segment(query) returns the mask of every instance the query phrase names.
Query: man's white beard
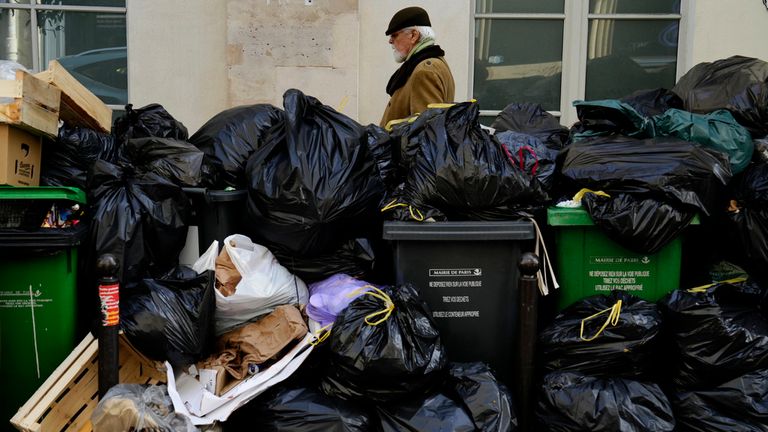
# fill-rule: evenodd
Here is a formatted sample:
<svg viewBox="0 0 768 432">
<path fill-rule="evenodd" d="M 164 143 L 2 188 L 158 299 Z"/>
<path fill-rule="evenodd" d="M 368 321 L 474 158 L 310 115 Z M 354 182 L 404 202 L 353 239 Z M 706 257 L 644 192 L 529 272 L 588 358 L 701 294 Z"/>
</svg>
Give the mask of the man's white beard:
<svg viewBox="0 0 768 432">
<path fill-rule="evenodd" d="M 405 59 L 407 57 L 407 53 L 405 54 L 398 51 L 397 49 L 393 48 L 393 54 L 394 60 L 398 63 L 402 63 Z"/>
</svg>

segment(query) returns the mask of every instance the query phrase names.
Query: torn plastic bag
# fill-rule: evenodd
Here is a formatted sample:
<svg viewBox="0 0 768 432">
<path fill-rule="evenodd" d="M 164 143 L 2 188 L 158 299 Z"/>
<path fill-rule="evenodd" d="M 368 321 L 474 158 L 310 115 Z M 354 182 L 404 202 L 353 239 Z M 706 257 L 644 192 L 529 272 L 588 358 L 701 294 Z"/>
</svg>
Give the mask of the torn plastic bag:
<svg viewBox="0 0 768 432">
<path fill-rule="evenodd" d="M 539 104 L 529 103 L 513 103 L 506 106 L 497 116 L 491 126 L 496 132 L 497 138 L 500 132 L 509 131 L 517 132 L 535 137 L 549 148 L 557 150 L 562 149 L 567 143 L 569 136 L 569 131 L 567 127 L 562 126 L 557 118 L 543 109 Z"/>
<path fill-rule="evenodd" d="M 269 141 L 251 155 L 246 170 L 249 183 L 248 211 L 252 221 L 249 232 L 253 238 L 271 249 L 310 257 L 330 253 L 336 250 L 349 239 L 372 237 L 379 224 L 379 209 L 385 190 L 376 162 L 367 143 L 368 137 L 365 128 L 346 116 L 295 89 L 290 89 L 284 95 L 286 119 L 282 133 L 271 133 Z"/>
<path fill-rule="evenodd" d="M 419 210 L 423 215 L 433 208 L 450 220 L 496 220 L 520 217 L 521 212 L 537 207 L 549 198 L 539 183 L 513 163 L 501 144 L 480 127 L 478 103 L 467 102 L 454 105 L 427 122 L 423 131 L 410 141 L 418 141 L 418 150 L 415 156 L 398 203 Z M 404 220 L 423 219 L 409 211 L 395 212 L 395 217 Z"/>
<path fill-rule="evenodd" d="M 368 432 L 374 430 L 369 409 L 361 404 L 330 397 L 311 387 L 284 386 L 267 393 L 235 412 L 231 418 L 223 425 L 225 431 L 257 430 L 267 432 Z"/>
<path fill-rule="evenodd" d="M 674 137 L 660 137 L 644 140 L 621 136 L 611 136 L 590 139 L 570 144 L 557 156 L 561 175 L 573 182 L 567 182 L 575 191 L 585 188 L 613 193 L 627 192 L 634 193 L 650 191 L 663 194 L 665 200 L 694 206 L 706 215 L 719 212 L 721 195 L 731 178 L 730 164 L 724 154 Z"/>
<path fill-rule="evenodd" d="M 694 389 L 704 389 L 719 385 L 751 371 L 768 368 L 768 317 L 765 313 L 766 306 L 765 290 L 752 281 L 723 283 L 691 290 L 676 290 L 659 302 L 664 312 L 665 325 L 671 332 L 676 347 L 679 360 L 674 382 L 679 388 Z"/>
<path fill-rule="evenodd" d="M 584 431 L 603 432 L 670 432 L 675 430 L 675 420 L 670 402 L 657 384 L 643 382 L 620 378 L 597 378 L 569 372 L 554 372 L 545 376 L 536 409 L 536 417 L 540 424 L 538 430 L 554 432 L 580 432 Z"/>
<path fill-rule="evenodd" d="M 497 380 L 488 365 L 478 362 L 473 363 L 452 363 L 448 369 L 449 377 L 447 381 L 457 394 L 473 420 L 476 430 L 484 432 L 512 432 L 517 430 L 518 423 L 514 408 L 513 398 L 506 386 Z"/>
<path fill-rule="evenodd" d="M 359 279 L 354 278 L 346 274 L 336 274 L 326 279 L 309 285 L 309 301 L 307 305 L 306 312 L 309 317 L 319 323 L 321 327 L 332 325 L 336 318 L 353 300 L 374 287 L 367 282 Z"/>
<path fill-rule="evenodd" d="M 188 139 L 188 132 L 185 126 L 180 122 L 175 119 L 159 104 L 150 104 L 138 109 L 134 109 L 132 104 L 125 105 L 125 114 L 115 119 L 113 127 L 113 133 L 116 137 L 118 143 L 121 144 L 130 139 L 151 137 L 175 139 L 184 141 Z"/>
<path fill-rule="evenodd" d="M 662 318 L 661 313 L 657 305 L 622 291 L 613 291 L 609 294 L 590 296 L 572 304 L 557 315 L 552 323 L 539 333 L 539 346 L 545 371 L 571 371 L 599 377 L 651 378 L 656 374 L 660 357 Z M 618 319 L 607 323 L 603 331 L 599 331 L 611 317 L 612 307 L 619 310 Z M 616 306 L 620 299 L 620 307 Z"/>
<path fill-rule="evenodd" d="M 520 168 L 537 179 L 545 191 L 551 191 L 555 184 L 556 162 L 558 151 L 552 149 L 545 145 L 536 137 L 522 133 L 511 131 L 505 131 L 494 135 L 497 140 L 504 146 Z"/>
<path fill-rule="evenodd" d="M 721 109 L 728 109 L 740 124 L 749 129 L 754 138 L 761 138 L 768 134 L 768 63 L 759 59 L 737 55 L 711 62 L 699 63 L 682 76 L 672 90 L 682 98 L 687 111 L 706 114 Z"/>
<path fill-rule="evenodd" d="M 648 90 L 638 90 L 629 95 L 619 99 L 620 102 L 625 103 L 631 106 L 641 115 L 647 117 L 652 117 L 656 115 L 661 114 L 672 108 L 679 109 L 684 108 L 682 99 L 670 90 L 662 88 Z"/>
<path fill-rule="evenodd" d="M 580 122 L 571 129 L 571 141 L 579 141 L 591 137 L 611 135 L 620 135 L 639 138 L 649 138 L 655 136 L 653 123 L 649 119 L 638 112 L 629 104 L 613 99 L 604 99 L 606 100 L 573 101 Z"/>
<path fill-rule="evenodd" d="M 214 339 L 213 331 L 215 306 L 214 289 L 214 275 L 211 271 L 198 275 L 192 268 L 180 267 L 162 278 L 154 279 L 145 279 L 128 295 L 122 298 L 120 303 L 121 327 L 131 343 L 143 354 L 156 360 L 168 361 L 175 367 L 185 367 L 209 355 L 213 349 Z"/>
<path fill-rule="evenodd" d="M 730 432 L 768 432 L 768 369 L 762 369 L 755 372 L 749 373 L 734 379 L 714 388 L 702 390 L 679 393 L 673 396 L 672 400 L 679 432 L 709 432 L 713 431 Z"/>
<path fill-rule="evenodd" d="M 380 290 L 369 291 L 356 299 L 337 316 L 327 342 L 331 348 L 328 368 L 321 381 L 321 388 L 326 394 L 347 399 L 366 399 L 379 402 L 386 402 L 427 393 L 437 382 L 446 362 L 446 353 L 436 326 L 426 305 L 413 286 L 408 284 L 395 287 L 385 287 Z"/>
<path fill-rule="evenodd" d="M 204 163 L 204 153 L 188 142 L 174 139 L 154 138 L 129 139 L 121 148 L 121 155 L 129 161 L 138 171 L 147 172 L 153 172 L 180 186 L 195 187 L 213 184 L 216 173 L 209 163 Z"/>
<path fill-rule="evenodd" d="M 186 242 L 188 223 L 191 216 L 191 209 L 189 200 L 180 187 L 154 173 L 136 173 L 132 167 L 113 164 L 97 159 L 92 168 L 89 187 L 89 201 L 92 206 L 93 214 L 91 235 L 95 256 L 110 252 L 117 258 L 120 266 L 119 278 L 124 289 L 148 275 L 161 276 L 178 265 L 179 255 Z"/>
<path fill-rule="evenodd" d="M 135 431 L 160 431 L 193 432 L 199 431 L 189 420 L 186 416 L 175 413 L 165 385 L 118 384 L 110 388 L 107 392 L 99 401 L 91 416 L 91 423 L 94 432 Z"/>
<path fill-rule="evenodd" d="M 86 191 L 89 167 L 98 159 L 103 159 L 111 162 L 115 160 L 116 154 L 115 136 L 85 128 L 71 127 L 65 124 L 59 129 L 59 133 L 54 145 L 46 146 L 46 151 L 42 153 L 40 180 L 42 186 L 74 186 Z"/>
<path fill-rule="evenodd" d="M 674 205 L 644 194 L 631 194 L 625 193 L 611 194 L 610 198 L 588 193 L 583 197 L 582 202 L 596 226 L 611 239 L 627 249 L 643 254 L 654 254 L 662 249 L 679 235 L 690 223 L 696 213 L 695 208 L 675 203 Z"/>
<path fill-rule="evenodd" d="M 267 134 L 272 127 L 278 123 L 284 121 L 284 113 L 281 109 L 269 104 L 257 104 L 234 107 L 223 111 L 215 115 L 204 124 L 189 138 L 189 142 L 204 152 L 215 164 L 220 166 L 222 171 L 220 186 L 241 189 L 245 188 L 246 184 L 245 166 L 250 155 L 263 144 Z"/>
<path fill-rule="evenodd" d="M 358 277 L 364 277 L 370 273 L 376 261 L 376 257 L 370 241 L 364 238 L 347 240 L 337 250 L 309 257 L 276 250 L 275 255 L 286 268 L 306 282 L 315 282 L 339 273 L 346 273 Z"/>
<path fill-rule="evenodd" d="M 221 334 L 243 324 L 273 311 L 275 307 L 286 304 L 305 305 L 308 300 L 308 292 L 305 283 L 282 266 L 267 248 L 253 242 L 246 236 L 236 234 L 227 237 L 224 241 L 224 247 L 238 273 L 242 276 L 237 284 L 234 293 L 227 295 L 218 289 L 215 290 L 216 302 L 216 333 Z"/>
<path fill-rule="evenodd" d="M 692 113 L 676 109 L 670 109 L 663 114 L 652 118 L 657 134 L 676 137 L 684 140 L 698 143 L 728 155 L 732 173 L 736 174 L 744 170 L 753 157 L 754 145 L 749 131 L 738 123 L 727 110 L 719 110 L 705 115 Z"/>
</svg>

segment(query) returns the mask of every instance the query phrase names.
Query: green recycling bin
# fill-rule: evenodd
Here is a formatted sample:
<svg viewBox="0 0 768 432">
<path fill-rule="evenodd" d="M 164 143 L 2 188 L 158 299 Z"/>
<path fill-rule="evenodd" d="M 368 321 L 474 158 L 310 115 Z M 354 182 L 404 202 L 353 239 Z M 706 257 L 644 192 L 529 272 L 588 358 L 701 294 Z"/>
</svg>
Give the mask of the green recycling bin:
<svg viewBox="0 0 768 432">
<path fill-rule="evenodd" d="M 3 384 L 2 404 L 0 404 L 0 431 L 15 430 L 8 421 L 71 351 L 75 345 L 77 270 L 78 246 L 88 232 L 84 222 L 73 227 L 61 228 L 40 228 L 52 206 L 66 209 L 85 202 L 85 194 L 77 188 L 45 187 L 2 188 L 0 190 L 0 282 L 0 380 Z"/>
<path fill-rule="evenodd" d="M 621 246 L 610 239 L 594 224 L 588 212 L 582 208 L 562 208 L 550 207 L 547 214 L 548 225 L 555 228 L 555 244 L 557 260 L 557 275 L 560 286 L 557 308 L 562 309 L 576 301 L 595 294 L 605 294 L 613 290 L 623 290 L 650 301 L 655 301 L 679 287 L 682 250 L 682 242 L 680 237 L 676 238 L 655 254 L 644 254 L 631 251 Z M 693 223 L 698 223 L 697 217 Z"/>
</svg>

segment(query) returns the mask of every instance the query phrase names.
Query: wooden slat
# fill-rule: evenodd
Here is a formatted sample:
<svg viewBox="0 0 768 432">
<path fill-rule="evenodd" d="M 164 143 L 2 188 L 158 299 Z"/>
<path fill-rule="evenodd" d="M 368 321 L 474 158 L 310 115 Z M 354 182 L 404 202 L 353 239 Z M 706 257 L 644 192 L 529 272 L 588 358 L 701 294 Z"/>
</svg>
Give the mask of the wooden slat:
<svg viewBox="0 0 768 432">
<path fill-rule="evenodd" d="M 90 418 L 98 402 L 98 342 L 90 333 L 57 368 L 39 389 L 19 410 L 11 421 L 18 429 L 26 432 L 67 431 L 91 432 L 92 428 Z M 120 383 L 158 384 L 166 382 L 162 363 L 149 360 L 133 349 L 125 337 L 121 335 L 119 351 L 120 365 L 119 377 Z M 78 383 L 74 380 L 83 374 Z"/>
<path fill-rule="evenodd" d="M 12 102 L 0 105 L 0 122 L 12 124 L 25 129 L 35 134 L 40 135 L 56 136 L 58 132 L 59 108 L 61 96 L 61 91 L 53 86 L 24 71 L 16 71 L 16 80 L 0 80 L 0 97 L 13 98 Z"/>
<path fill-rule="evenodd" d="M 60 114 L 61 119 L 69 124 L 86 127 L 103 132 L 111 132 L 112 110 L 75 78 L 56 60 L 50 60 L 49 69 L 34 75 L 40 79 L 53 85 L 62 91 Z"/>
</svg>

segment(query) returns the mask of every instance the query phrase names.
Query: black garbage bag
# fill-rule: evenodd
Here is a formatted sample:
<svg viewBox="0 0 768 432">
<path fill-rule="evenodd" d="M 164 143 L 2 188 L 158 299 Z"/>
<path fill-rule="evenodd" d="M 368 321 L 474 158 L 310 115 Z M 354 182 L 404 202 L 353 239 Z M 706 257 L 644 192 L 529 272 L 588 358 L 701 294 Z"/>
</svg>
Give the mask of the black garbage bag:
<svg viewBox="0 0 768 432">
<path fill-rule="evenodd" d="M 646 117 L 652 117 L 656 115 L 661 114 L 672 108 L 683 109 L 684 107 L 682 99 L 670 90 L 662 88 L 643 90 L 636 91 L 631 94 L 621 98 L 619 101 L 627 104 L 634 108 L 637 112 Z"/>
<path fill-rule="evenodd" d="M 608 198 L 589 193 L 582 198 L 582 203 L 596 225 L 610 238 L 627 249 L 644 254 L 653 254 L 659 251 L 679 236 L 682 231 L 690 224 L 696 213 L 696 208 L 677 203 L 671 204 L 648 195 L 623 193 L 613 194 Z"/>
<path fill-rule="evenodd" d="M 193 270 L 186 267 L 179 267 L 160 278 L 142 280 L 132 292 L 122 298 L 120 304 L 120 326 L 131 343 L 143 354 L 155 360 L 168 361 L 176 367 L 187 366 L 209 355 L 212 351 L 214 342 L 215 278 L 212 270 L 199 275 Z"/>
<path fill-rule="evenodd" d="M 558 151 L 552 149 L 542 143 L 537 137 L 512 131 L 505 131 L 507 132 L 496 133 L 495 137 L 507 150 L 512 158 L 518 165 L 522 169 L 527 173 L 533 176 L 541 185 L 542 189 L 548 192 L 552 190 L 555 185 L 556 162 Z"/>
<path fill-rule="evenodd" d="M 115 119 L 113 126 L 113 133 L 116 137 L 118 143 L 121 144 L 130 139 L 151 137 L 175 139 L 184 141 L 188 139 L 188 132 L 185 126 L 180 122 L 175 119 L 159 104 L 150 104 L 138 109 L 134 109 L 132 104 L 125 105 L 125 114 Z"/>
<path fill-rule="evenodd" d="M 440 391 L 428 396 L 387 404 L 377 404 L 376 409 L 381 423 L 379 430 L 396 432 L 401 431 L 419 432 L 424 431 L 469 431 L 492 432 L 512 432 L 517 430 L 517 422 L 512 405 L 512 397 L 506 387 L 498 382 L 487 365 L 479 363 L 455 363 L 450 366 L 447 379 Z"/>
<path fill-rule="evenodd" d="M 585 298 L 574 303 L 559 313 L 551 324 L 539 333 L 539 346 L 545 371 L 571 371 L 599 377 L 654 378 L 663 354 L 660 349 L 661 341 L 662 317 L 657 305 L 622 291 L 614 291 L 607 295 L 597 295 Z M 610 308 L 614 308 L 619 300 L 622 302 L 618 319 L 607 324 L 602 332 L 598 332 L 610 317 Z M 584 320 L 584 329 L 582 334 L 581 327 Z M 583 340 L 592 338 L 599 333 L 593 340 Z M 600 316 L 594 315 L 604 311 Z"/>
<path fill-rule="evenodd" d="M 58 137 L 53 145 L 47 146 L 42 154 L 40 180 L 42 186 L 72 186 L 85 190 L 87 186 L 87 176 L 89 167 L 98 159 L 103 159 L 109 161 L 114 161 L 116 156 L 116 146 L 114 136 L 85 128 L 69 126 L 65 124 L 59 130 Z"/>
<path fill-rule="evenodd" d="M 704 148 L 697 144 L 670 137 L 660 137 L 642 140 L 621 136 L 610 136 L 589 139 L 571 144 L 558 154 L 558 166 L 566 184 L 573 188 L 574 192 L 582 188 L 605 191 L 610 194 L 624 192 L 632 193 L 652 192 L 667 202 L 674 202 L 693 206 L 706 215 L 718 213 L 725 186 L 732 178 L 727 157 L 719 152 Z"/>
<path fill-rule="evenodd" d="M 424 130 L 429 121 L 445 112 L 445 108 L 430 108 L 417 115 L 410 117 L 406 121 L 393 125 L 389 133 L 391 140 L 391 144 L 394 160 L 397 167 L 397 175 L 398 183 L 405 181 L 417 152 L 421 144 L 420 140 L 416 139 Z"/>
<path fill-rule="evenodd" d="M 753 140 L 754 147 L 753 160 L 757 163 L 761 164 L 764 163 L 768 163 L 768 138 L 763 139 L 759 139 Z"/>
<path fill-rule="evenodd" d="M 758 59 L 738 55 L 712 62 L 699 63 L 682 76 L 672 90 L 682 98 L 686 111 L 705 114 L 720 109 L 726 109 L 732 113 L 735 119 L 752 133 L 753 138 L 761 138 L 768 134 L 768 62 Z"/>
<path fill-rule="evenodd" d="M 729 195 L 732 203 L 727 212 L 727 217 L 732 235 L 727 238 L 738 240 L 737 247 L 743 254 L 752 273 L 765 272 L 765 264 L 768 260 L 768 163 L 754 163 L 732 181 L 729 185 Z"/>
<path fill-rule="evenodd" d="M 512 406 L 512 397 L 506 387 L 498 382 L 487 365 L 480 363 L 455 363 L 449 369 L 449 375 L 441 391 L 430 395 L 425 398 L 417 398 L 389 404 L 377 404 L 376 408 L 381 425 L 380 430 L 389 432 L 406 431 L 416 432 L 427 431 L 457 431 L 510 432 L 517 430 L 517 421 Z"/>
<path fill-rule="evenodd" d="M 684 392 L 672 396 L 672 402 L 679 432 L 709 432 L 713 431 L 730 432 L 768 432 L 768 369 L 761 369 L 726 382 L 712 389 Z"/>
<path fill-rule="evenodd" d="M 318 256 L 306 257 L 300 255 L 284 253 L 280 251 L 275 251 L 275 255 L 280 263 L 303 281 L 307 283 L 319 281 L 339 273 L 347 274 L 361 279 L 365 279 L 374 266 L 376 259 L 375 253 L 369 240 L 362 238 L 345 241 L 338 250 Z"/>
<path fill-rule="evenodd" d="M 569 130 L 564 126 L 562 126 L 557 118 L 543 109 L 539 104 L 529 103 L 513 103 L 506 106 L 497 116 L 491 125 L 496 131 L 497 137 L 500 132 L 509 131 L 513 131 L 536 137 L 549 148 L 557 150 L 561 149 L 566 145 L 569 135 Z"/>
<path fill-rule="evenodd" d="M 479 126 L 479 106 L 475 103 L 467 102 L 454 105 L 428 121 L 420 134 L 410 140 L 418 142 L 418 150 L 412 163 L 399 200 L 401 204 L 413 207 L 424 213 L 432 213 L 434 217 L 452 220 L 496 220 L 520 217 L 521 213 L 539 206 L 548 199 L 540 184 L 511 161 L 500 143 Z M 394 212 L 395 217 L 403 220 L 420 219 L 409 209 L 405 211 Z"/>
<path fill-rule="evenodd" d="M 456 393 L 473 420 L 476 430 L 484 432 L 491 432 L 516 431 L 518 424 L 512 396 L 506 386 L 498 381 L 488 366 L 484 363 L 477 362 L 473 363 L 452 363 L 448 369 L 449 377 L 446 384 L 451 386 Z"/>
<path fill-rule="evenodd" d="M 231 187 L 243 190 L 246 186 L 246 180 L 245 169 L 248 159 L 256 149 L 262 145 L 270 129 L 278 123 L 284 121 L 284 110 L 269 104 L 256 104 L 235 107 L 223 111 L 215 115 L 204 124 L 189 138 L 189 142 L 204 152 L 212 161 L 215 165 L 220 166 L 222 172 L 220 188 Z"/>
<path fill-rule="evenodd" d="M 650 119 L 637 112 L 630 104 L 613 99 L 578 101 L 572 102 L 576 109 L 579 121 L 571 130 L 571 141 L 578 141 L 597 136 L 620 135 L 642 139 L 655 136 L 654 126 Z"/>
<path fill-rule="evenodd" d="M 237 410 L 224 425 L 224 431 L 233 431 L 254 430 L 268 432 L 368 432 L 374 430 L 372 426 L 371 414 L 368 408 L 353 401 L 347 401 L 327 396 L 315 388 L 295 385 L 286 385 L 268 391 L 247 405 Z"/>
<path fill-rule="evenodd" d="M 191 215 L 191 206 L 189 200 L 180 187 L 152 172 L 136 173 L 132 167 L 113 164 L 99 159 L 94 164 L 91 171 L 89 189 L 89 201 L 92 205 L 93 217 L 91 225 L 91 237 L 95 256 L 110 252 L 117 258 L 120 266 L 119 278 L 123 287 L 127 287 L 149 275 L 156 277 L 166 273 L 178 264 L 179 255 L 185 244 L 188 225 Z"/>
<path fill-rule="evenodd" d="M 660 301 L 664 314 L 665 324 L 670 331 L 677 351 L 678 364 L 673 382 L 681 389 L 705 389 L 720 385 L 748 372 L 768 368 L 768 316 L 765 312 L 765 290 L 752 281 L 732 283 L 722 283 L 706 288 L 690 290 L 676 290 Z"/>
<path fill-rule="evenodd" d="M 217 173 L 208 161 L 204 160 L 204 153 L 190 143 L 182 140 L 150 137 L 152 138 L 129 139 L 120 149 L 121 156 L 139 171 L 144 172 L 153 172 L 170 181 L 180 186 L 193 187 L 212 185 Z"/>
<path fill-rule="evenodd" d="M 370 124 L 365 127 L 367 136 L 367 143 L 373 157 L 377 164 L 380 177 L 388 190 L 396 186 L 400 180 L 398 176 L 397 160 L 395 158 L 395 149 L 394 144 L 396 143 L 385 130 L 375 124 Z"/>
<path fill-rule="evenodd" d="M 355 121 L 295 89 L 290 89 L 284 95 L 286 121 L 278 125 L 282 132 L 271 133 L 268 142 L 254 152 L 247 164 L 246 173 L 249 184 L 248 212 L 252 220 L 248 233 L 256 241 L 273 250 L 310 257 L 330 253 L 350 239 L 370 237 L 379 224 L 379 211 L 385 188 L 375 160 L 368 145 L 366 129 Z"/>
<path fill-rule="evenodd" d="M 656 384 L 620 378 L 598 378 L 570 372 L 554 372 L 545 376 L 536 409 L 536 417 L 540 424 L 538 430 L 553 432 L 581 432 L 586 431 L 603 432 L 636 432 L 669 431 L 675 430 L 675 421 L 670 403 L 667 397 Z"/>
<path fill-rule="evenodd" d="M 413 286 L 407 285 L 383 288 L 381 292 L 372 291 L 355 299 L 335 320 L 328 342 L 331 351 L 328 368 L 321 381 L 321 388 L 326 394 L 347 399 L 365 399 L 378 402 L 393 401 L 425 394 L 436 384 L 446 363 L 446 353 L 435 324 L 427 307 Z"/>
</svg>

